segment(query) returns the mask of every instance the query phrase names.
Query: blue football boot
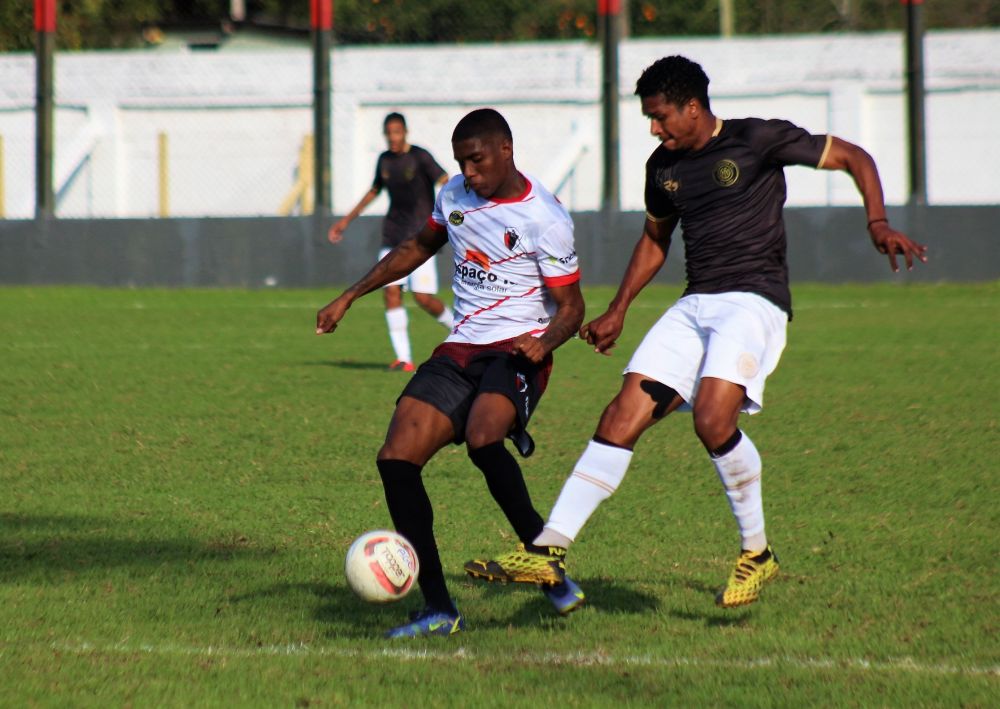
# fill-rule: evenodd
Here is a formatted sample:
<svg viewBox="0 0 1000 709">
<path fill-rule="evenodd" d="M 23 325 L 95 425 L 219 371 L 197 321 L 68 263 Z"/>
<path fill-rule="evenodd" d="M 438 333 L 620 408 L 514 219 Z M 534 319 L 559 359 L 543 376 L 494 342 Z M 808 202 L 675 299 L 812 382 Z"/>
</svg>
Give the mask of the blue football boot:
<svg viewBox="0 0 1000 709">
<path fill-rule="evenodd" d="M 541 587 L 545 595 L 561 615 L 567 615 L 582 606 L 585 602 L 585 595 L 579 586 L 568 576 L 564 576 L 563 583 L 552 585 L 545 585 Z"/>
<path fill-rule="evenodd" d="M 385 633 L 384 638 L 409 638 L 433 636 L 449 636 L 464 630 L 465 624 L 464 617 L 459 613 L 452 613 L 428 607 L 411 614 L 410 622 L 390 629 Z"/>
</svg>

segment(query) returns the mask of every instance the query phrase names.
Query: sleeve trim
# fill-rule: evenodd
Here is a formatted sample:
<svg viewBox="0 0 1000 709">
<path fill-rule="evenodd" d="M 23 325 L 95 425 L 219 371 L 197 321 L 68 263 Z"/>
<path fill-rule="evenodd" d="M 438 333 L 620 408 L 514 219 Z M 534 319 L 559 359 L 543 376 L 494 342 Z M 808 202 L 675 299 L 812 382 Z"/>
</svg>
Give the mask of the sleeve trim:
<svg viewBox="0 0 1000 709">
<path fill-rule="evenodd" d="M 447 230 L 446 226 L 435 221 L 433 217 L 429 217 L 427 221 L 427 226 L 436 232 L 443 232 Z"/>
<path fill-rule="evenodd" d="M 829 153 L 832 145 L 833 136 L 829 133 L 826 137 L 825 145 L 816 167 L 818 168 L 822 168 Z"/>
<path fill-rule="evenodd" d="M 558 287 L 572 284 L 579 281 L 581 277 L 579 269 L 571 274 L 552 277 L 543 276 L 543 281 L 546 287 Z"/>
<path fill-rule="evenodd" d="M 657 217 L 653 215 L 647 211 L 645 215 L 646 219 L 654 223 L 662 223 L 668 220 L 670 217 Z"/>
</svg>

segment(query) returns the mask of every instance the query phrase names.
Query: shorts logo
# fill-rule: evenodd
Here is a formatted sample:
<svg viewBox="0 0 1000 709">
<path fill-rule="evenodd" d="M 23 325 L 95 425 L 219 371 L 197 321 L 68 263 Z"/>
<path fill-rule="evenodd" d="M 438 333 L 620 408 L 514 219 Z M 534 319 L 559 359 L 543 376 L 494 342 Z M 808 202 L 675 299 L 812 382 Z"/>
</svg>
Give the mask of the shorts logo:
<svg viewBox="0 0 1000 709">
<path fill-rule="evenodd" d="M 509 250 L 513 250 L 520 239 L 520 236 L 514 227 L 505 227 L 504 242 Z"/>
<path fill-rule="evenodd" d="M 739 170 L 738 166 L 733 160 L 727 159 L 723 159 L 716 163 L 713 169 L 713 178 L 718 185 L 724 187 L 729 187 L 735 184 L 739 178 Z"/>
<path fill-rule="evenodd" d="M 464 220 L 464 216 L 462 212 L 458 210 L 453 210 L 449 215 L 448 219 L 449 223 L 455 226 L 459 226 L 463 224 Z"/>
<path fill-rule="evenodd" d="M 740 354 L 737 360 L 737 369 L 740 375 L 747 379 L 752 379 L 759 373 L 759 364 L 756 357 L 752 354 L 745 352 Z"/>
<path fill-rule="evenodd" d="M 527 391 L 528 385 L 526 377 L 523 373 L 518 372 L 516 373 L 517 389 L 519 393 L 523 393 Z"/>
</svg>

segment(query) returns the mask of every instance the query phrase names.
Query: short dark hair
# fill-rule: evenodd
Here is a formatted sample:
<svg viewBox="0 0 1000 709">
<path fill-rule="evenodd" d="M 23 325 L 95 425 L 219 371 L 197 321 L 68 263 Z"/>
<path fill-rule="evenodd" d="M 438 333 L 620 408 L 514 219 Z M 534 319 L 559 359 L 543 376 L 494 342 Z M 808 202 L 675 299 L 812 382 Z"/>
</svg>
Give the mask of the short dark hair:
<svg viewBox="0 0 1000 709">
<path fill-rule="evenodd" d="M 512 142 L 512 133 L 508 123 L 498 111 L 490 108 L 482 108 L 470 112 L 459 121 L 453 132 L 452 138 L 453 142 L 489 136 L 498 136 Z"/>
<path fill-rule="evenodd" d="M 636 84 L 635 94 L 642 98 L 662 94 L 667 102 L 681 107 L 692 99 L 697 99 L 706 110 L 710 110 L 708 94 L 709 79 L 699 64 L 679 55 L 675 55 L 659 59 L 643 71 Z"/>
<path fill-rule="evenodd" d="M 383 122 L 383 130 L 387 127 L 389 123 L 394 121 L 399 122 L 403 125 L 404 129 L 406 128 L 406 121 L 404 115 L 397 112 L 393 112 L 388 114 L 385 118 Z"/>
</svg>

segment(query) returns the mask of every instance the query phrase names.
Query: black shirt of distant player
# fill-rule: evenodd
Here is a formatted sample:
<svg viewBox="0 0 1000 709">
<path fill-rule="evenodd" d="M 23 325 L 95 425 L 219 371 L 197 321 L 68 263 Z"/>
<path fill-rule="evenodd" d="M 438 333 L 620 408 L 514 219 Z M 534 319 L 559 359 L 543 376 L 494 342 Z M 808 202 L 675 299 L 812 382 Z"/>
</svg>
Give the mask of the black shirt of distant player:
<svg viewBox="0 0 1000 709">
<path fill-rule="evenodd" d="M 647 214 L 656 221 L 678 215 L 683 234 L 688 285 L 684 294 L 736 292 L 753 292 L 770 300 L 792 316 L 786 256 L 786 237 L 782 214 L 787 191 L 782 167 L 789 165 L 820 166 L 831 140 L 829 136 L 813 135 L 787 121 L 749 118 L 724 121 L 714 137 L 700 150 L 671 151 L 661 145 L 647 160 L 645 196 Z"/>
<path fill-rule="evenodd" d="M 446 173 L 429 152 L 421 147 L 411 145 L 408 151 L 403 153 L 383 152 L 378 159 L 373 187 L 379 190 L 386 189 L 389 195 L 390 205 L 383 224 L 382 237 L 382 247 L 394 247 L 407 238 L 412 237 L 420 231 L 433 210 L 434 202 L 434 184 Z"/>
</svg>

